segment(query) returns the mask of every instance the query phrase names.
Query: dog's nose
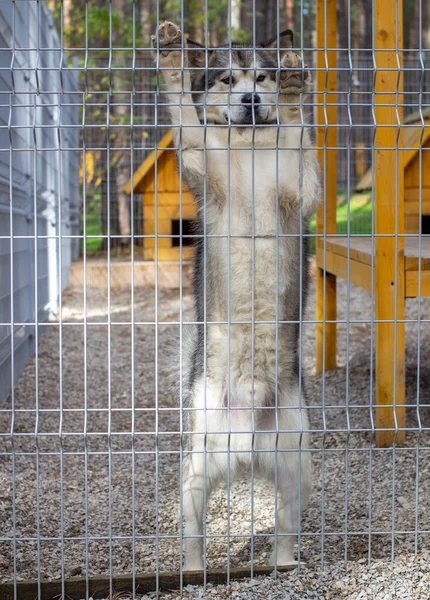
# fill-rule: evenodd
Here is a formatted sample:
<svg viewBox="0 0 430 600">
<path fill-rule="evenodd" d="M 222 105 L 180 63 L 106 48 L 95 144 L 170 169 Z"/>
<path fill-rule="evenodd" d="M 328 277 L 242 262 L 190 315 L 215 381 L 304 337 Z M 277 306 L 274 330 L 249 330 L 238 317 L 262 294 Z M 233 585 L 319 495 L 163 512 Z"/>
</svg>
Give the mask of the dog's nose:
<svg viewBox="0 0 430 600">
<path fill-rule="evenodd" d="M 241 101 L 242 103 L 251 105 L 253 104 L 255 105 L 260 103 L 260 96 L 257 94 L 247 93 L 242 96 Z"/>
</svg>

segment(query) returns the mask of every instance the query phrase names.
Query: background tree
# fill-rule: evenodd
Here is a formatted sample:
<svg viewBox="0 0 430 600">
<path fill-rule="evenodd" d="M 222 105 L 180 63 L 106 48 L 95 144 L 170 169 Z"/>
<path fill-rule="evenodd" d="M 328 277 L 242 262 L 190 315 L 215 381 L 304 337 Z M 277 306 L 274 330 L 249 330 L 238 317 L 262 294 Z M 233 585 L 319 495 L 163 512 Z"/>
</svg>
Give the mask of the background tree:
<svg viewBox="0 0 430 600">
<path fill-rule="evenodd" d="M 97 218 L 102 228 L 87 232 L 107 234 L 110 219 L 111 245 L 129 246 L 132 218 L 141 205 L 138 201 L 131 210 L 129 197 L 121 190 L 146 154 L 145 147 L 151 148 L 165 131 L 161 128 L 155 128 L 154 123 L 169 124 L 163 94 L 157 94 L 157 78 L 148 45 L 156 23 L 166 18 L 183 23 L 185 32 L 194 40 L 212 46 L 226 44 L 230 39 L 250 45 L 267 41 L 285 28 L 295 29 L 296 46 L 306 48 L 305 59 L 309 65 L 314 65 L 315 2 L 310 0 L 49 0 L 48 4 L 54 11 L 58 28 L 63 31 L 65 45 L 78 56 L 85 123 L 83 142 L 91 155 L 91 178 L 85 176 L 88 216 Z M 369 93 L 372 83 L 372 0 L 338 0 L 338 62 L 340 69 L 338 75 L 338 90 L 351 94 L 351 113 L 355 123 L 367 123 L 371 117 L 371 103 Z M 430 3 L 422 3 L 422 17 L 420 21 L 418 0 L 404 0 L 404 48 L 419 48 L 421 41 L 424 47 L 430 42 Z M 405 68 L 405 85 L 418 90 L 421 72 Z M 366 135 L 370 130 L 354 127 L 352 145 L 369 145 Z M 405 67 L 410 65 L 419 58 L 405 52 Z M 341 105 L 339 111 L 339 122 L 347 122 L 348 116 Z M 347 143 L 342 136 L 349 135 L 347 129 L 339 128 L 339 143 Z M 134 232 L 139 233 L 141 218 L 139 214 L 134 223 Z M 353 73 L 349 69 L 348 47 L 352 53 Z M 339 95 L 339 104 L 345 104 L 346 95 Z M 347 173 L 350 166 L 342 163 L 341 168 Z M 405 96 L 405 101 L 416 102 L 416 98 Z M 135 147 L 132 163 L 130 148 Z M 84 175 L 88 168 L 85 164 L 82 170 Z"/>
</svg>

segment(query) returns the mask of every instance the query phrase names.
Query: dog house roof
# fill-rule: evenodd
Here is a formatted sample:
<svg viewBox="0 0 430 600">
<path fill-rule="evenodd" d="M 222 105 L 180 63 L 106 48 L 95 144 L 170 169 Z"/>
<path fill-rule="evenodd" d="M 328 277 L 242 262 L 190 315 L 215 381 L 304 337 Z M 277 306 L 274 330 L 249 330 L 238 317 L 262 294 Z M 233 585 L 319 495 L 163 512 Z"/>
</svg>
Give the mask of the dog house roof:
<svg viewBox="0 0 430 600">
<path fill-rule="evenodd" d="M 406 168 L 417 154 L 420 148 L 424 146 L 430 140 L 430 106 L 420 112 L 415 112 L 404 119 L 405 125 L 410 125 L 404 129 L 404 147 L 406 148 L 404 158 L 404 168 Z M 356 192 L 371 190 L 373 177 L 372 169 L 369 169 L 359 181 L 356 187 Z M 421 114 L 424 120 L 424 124 L 422 123 Z M 412 126 L 414 123 L 416 127 Z"/>
<path fill-rule="evenodd" d="M 173 145 L 173 136 L 172 131 L 170 128 L 157 145 L 157 151 L 152 151 L 141 164 L 135 172 L 133 176 L 133 189 L 135 192 L 145 178 L 153 169 L 156 161 L 162 155 L 165 150 Z M 123 189 L 129 196 L 131 193 L 131 178 Z"/>
</svg>

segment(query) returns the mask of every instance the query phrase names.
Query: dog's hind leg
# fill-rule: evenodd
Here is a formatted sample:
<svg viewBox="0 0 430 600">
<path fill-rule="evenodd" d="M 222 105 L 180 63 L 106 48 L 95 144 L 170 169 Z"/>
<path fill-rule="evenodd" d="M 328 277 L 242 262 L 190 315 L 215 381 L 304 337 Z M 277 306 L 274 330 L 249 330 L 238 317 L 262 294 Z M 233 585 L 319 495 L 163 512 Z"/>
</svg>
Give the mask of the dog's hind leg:
<svg viewBox="0 0 430 600">
<path fill-rule="evenodd" d="M 205 504 L 209 499 L 213 490 L 217 486 L 222 470 L 222 461 L 219 455 L 205 452 L 204 443 L 195 444 L 184 468 L 183 489 L 183 515 L 185 520 L 184 529 L 184 571 L 203 570 L 205 554 L 204 547 L 204 514 Z"/>
<path fill-rule="evenodd" d="M 310 454 L 303 452 L 279 452 L 278 457 L 278 483 L 279 497 L 277 515 L 277 530 L 275 534 L 274 546 L 272 554 L 272 565 L 282 566 L 296 563 L 294 555 L 294 548 L 300 526 L 302 509 L 307 505 L 311 487 L 310 472 Z"/>
<path fill-rule="evenodd" d="M 272 557 L 272 564 L 280 566 L 295 564 L 294 548 L 300 526 L 301 513 L 307 505 L 311 489 L 311 463 L 310 454 L 307 450 L 309 442 L 307 432 L 308 422 L 305 410 L 301 411 L 300 419 L 298 395 L 293 392 L 290 397 L 293 401 L 294 408 L 283 407 L 279 409 L 278 428 L 278 441 L 276 445 L 276 434 L 266 434 L 258 443 L 262 448 L 274 450 L 260 454 L 259 474 L 272 483 L 275 481 L 275 473 L 277 473 L 277 490 L 278 494 L 277 513 L 273 552 Z"/>
<path fill-rule="evenodd" d="M 210 451 L 225 447 L 224 439 L 226 436 L 217 434 L 223 426 L 224 412 L 213 408 L 219 405 L 222 395 L 221 386 L 205 382 L 203 377 L 196 386 L 192 404 L 194 408 L 192 418 L 193 422 L 191 438 L 191 452 L 187 457 L 184 465 L 183 486 L 183 516 L 185 520 L 184 529 L 184 570 L 189 571 L 202 570 L 204 566 L 204 551 L 203 544 L 205 503 L 209 500 L 212 491 L 216 487 L 226 468 L 227 454 Z"/>
<path fill-rule="evenodd" d="M 184 549 L 185 553 L 184 568 L 187 571 L 202 570 L 204 565 L 203 558 L 203 519 L 205 495 L 205 487 L 207 484 L 207 477 L 205 480 L 204 454 L 193 453 L 189 458 L 185 467 L 183 486 L 183 515 L 185 519 L 184 530 Z M 208 491 L 206 486 L 206 496 Z"/>
</svg>

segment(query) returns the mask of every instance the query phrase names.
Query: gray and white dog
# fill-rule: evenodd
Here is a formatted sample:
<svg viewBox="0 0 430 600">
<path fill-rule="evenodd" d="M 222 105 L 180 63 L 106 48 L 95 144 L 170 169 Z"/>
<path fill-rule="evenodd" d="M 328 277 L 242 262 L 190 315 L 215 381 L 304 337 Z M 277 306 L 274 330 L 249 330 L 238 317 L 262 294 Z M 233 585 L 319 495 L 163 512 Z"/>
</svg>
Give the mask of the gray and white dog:
<svg viewBox="0 0 430 600">
<path fill-rule="evenodd" d="M 184 179 L 196 197 L 199 206 L 198 239 L 195 272 L 196 321 L 200 323 L 186 342 L 185 352 L 189 355 L 184 375 L 185 394 L 191 414 L 191 449 L 184 468 L 183 491 L 185 571 L 203 569 L 203 526 L 204 500 L 230 472 L 230 481 L 254 467 L 254 474 L 277 484 L 279 494 L 274 559 L 278 566 L 294 563 L 294 546 L 302 510 L 307 503 L 311 487 L 311 464 L 308 450 L 308 420 L 298 374 L 298 338 L 301 301 L 305 298 L 307 257 L 300 227 L 315 210 L 321 196 L 320 171 L 307 129 L 303 127 L 298 95 L 309 85 L 310 76 L 293 50 L 293 34 L 289 29 L 253 52 L 234 45 L 232 50 L 207 50 L 186 39 L 175 24 L 164 21 L 153 38 L 155 53 L 168 92 L 173 132 Z"/>
</svg>

